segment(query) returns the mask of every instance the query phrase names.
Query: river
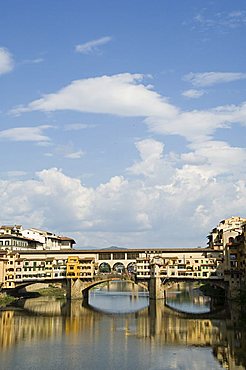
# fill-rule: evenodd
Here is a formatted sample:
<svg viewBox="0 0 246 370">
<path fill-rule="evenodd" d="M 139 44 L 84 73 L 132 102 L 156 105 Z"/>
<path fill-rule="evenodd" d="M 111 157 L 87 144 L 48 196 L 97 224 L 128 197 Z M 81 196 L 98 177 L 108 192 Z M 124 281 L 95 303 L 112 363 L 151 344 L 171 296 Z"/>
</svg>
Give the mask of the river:
<svg viewBox="0 0 246 370">
<path fill-rule="evenodd" d="M 246 335 L 242 327 L 236 325 L 237 320 L 225 310 L 214 310 L 210 300 L 192 286 L 177 286 L 168 292 L 166 306 L 163 300 L 149 302 L 148 293 L 143 289 L 125 282 L 113 282 L 95 289 L 90 293 L 89 304 L 83 304 L 78 300 L 72 302 L 48 297 L 40 297 L 19 301 L 15 307 L 9 307 L 0 313 L 0 370 L 84 369 L 89 370 L 132 370 L 186 369 L 213 370 L 221 369 L 242 370 L 246 368 Z"/>
</svg>

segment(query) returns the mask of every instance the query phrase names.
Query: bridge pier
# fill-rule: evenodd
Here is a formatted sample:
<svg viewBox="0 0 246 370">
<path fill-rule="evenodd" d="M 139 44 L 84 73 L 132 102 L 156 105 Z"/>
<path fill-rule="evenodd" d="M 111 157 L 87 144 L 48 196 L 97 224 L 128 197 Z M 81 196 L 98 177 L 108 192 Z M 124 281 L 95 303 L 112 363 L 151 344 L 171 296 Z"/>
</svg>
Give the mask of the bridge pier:
<svg viewBox="0 0 246 370">
<path fill-rule="evenodd" d="M 72 299 L 70 300 L 77 299 L 84 299 L 88 300 L 88 291 L 86 288 L 88 284 L 87 282 L 87 284 L 80 279 L 78 278 L 74 278 L 76 279 L 69 279 L 67 280 L 66 295 L 67 299 Z"/>
<path fill-rule="evenodd" d="M 153 263 L 150 267 L 150 278 L 148 286 L 150 300 L 164 299 L 165 297 L 165 290 L 160 277 L 160 268 L 157 264 Z"/>
</svg>

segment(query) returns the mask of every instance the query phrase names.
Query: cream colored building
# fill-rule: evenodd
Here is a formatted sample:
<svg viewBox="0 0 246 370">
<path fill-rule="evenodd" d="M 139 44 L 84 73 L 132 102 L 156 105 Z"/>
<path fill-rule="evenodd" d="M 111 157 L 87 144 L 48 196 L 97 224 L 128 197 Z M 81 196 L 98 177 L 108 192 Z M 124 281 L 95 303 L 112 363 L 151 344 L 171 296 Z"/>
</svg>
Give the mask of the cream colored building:
<svg viewBox="0 0 246 370">
<path fill-rule="evenodd" d="M 239 235 L 242 234 L 242 228 L 246 223 L 246 218 L 244 218 L 237 216 L 233 216 L 229 218 L 221 221 L 217 226 L 217 227 L 212 230 L 208 236 L 208 244 L 210 248 L 217 249 L 225 250 L 226 243 L 227 244 L 230 240 L 230 238 L 234 238 Z"/>
<path fill-rule="evenodd" d="M 150 278 L 150 266 L 154 263 L 160 266 L 160 274 L 162 277 L 173 278 L 207 279 L 210 278 L 219 279 L 223 278 L 223 271 L 222 267 L 223 253 L 217 250 L 204 249 L 196 248 L 189 251 L 180 249 L 176 249 L 175 251 L 156 254 L 152 253 L 138 257 L 136 261 L 137 273 L 137 279 L 146 279 Z"/>
<path fill-rule="evenodd" d="M 220 248 L 223 252 L 223 260 L 224 280 L 228 283 L 230 288 L 229 291 L 232 296 L 237 296 L 240 291 L 246 283 L 245 275 L 246 261 L 246 245 L 245 241 L 246 233 L 246 218 L 242 218 L 238 216 L 229 218 L 220 222 L 216 228 L 212 230 L 212 231 L 208 237 L 209 239 L 209 247 L 215 249 Z"/>
</svg>

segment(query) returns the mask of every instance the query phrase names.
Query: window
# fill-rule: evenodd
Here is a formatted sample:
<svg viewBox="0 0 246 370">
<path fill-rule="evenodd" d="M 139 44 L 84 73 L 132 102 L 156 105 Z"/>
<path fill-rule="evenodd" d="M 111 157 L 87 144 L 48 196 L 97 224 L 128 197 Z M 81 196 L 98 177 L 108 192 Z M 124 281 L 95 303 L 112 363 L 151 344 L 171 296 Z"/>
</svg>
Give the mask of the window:
<svg viewBox="0 0 246 370">
<path fill-rule="evenodd" d="M 139 253 L 137 252 L 128 252 L 127 255 L 127 259 L 135 259 L 139 257 Z"/>
<path fill-rule="evenodd" d="M 111 260 L 111 253 L 99 253 L 99 260 Z"/>
<path fill-rule="evenodd" d="M 125 253 L 123 252 L 114 252 L 113 255 L 113 259 L 115 260 L 119 260 L 117 259 L 121 260 L 124 260 L 125 258 Z"/>
</svg>

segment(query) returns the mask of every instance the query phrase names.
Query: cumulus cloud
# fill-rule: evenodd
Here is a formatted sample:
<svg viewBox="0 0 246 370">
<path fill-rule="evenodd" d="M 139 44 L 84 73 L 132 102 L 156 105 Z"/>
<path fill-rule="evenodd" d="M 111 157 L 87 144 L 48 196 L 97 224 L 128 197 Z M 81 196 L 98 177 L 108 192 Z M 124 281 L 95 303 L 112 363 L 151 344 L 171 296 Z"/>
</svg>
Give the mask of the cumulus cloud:
<svg viewBox="0 0 246 370">
<path fill-rule="evenodd" d="M 160 181 L 161 178 L 162 183 L 166 183 L 165 179 L 169 176 L 171 171 L 170 166 L 168 159 L 164 157 L 164 144 L 156 140 L 152 139 L 146 139 L 135 142 L 135 144 L 139 154 L 141 160 L 137 162 L 127 169 L 128 173 L 135 175 L 142 175 L 149 179 L 148 184 L 150 179 L 155 181 L 156 175 Z"/>
<path fill-rule="evenodd" d="M 112 40 L 112 37 L 108 36 L 106 36 L 101 38 L 93 40 L 92 40 L 83 44 L 79 44 L 75 46 L 75 51 L 84 54 L 90 54 L 98 50 L 98 47 L 104 45 L 108 43 Z"/>
<path fill-rule="evenodd" d="M 246 149 L 233 147 L 224 142 L 209 140 L 199 145 L 195 143 L 190 144 L 188 152 L 176 157 L 176 162 L 165 153 L 165 144 L 151 138 L 135 142 L 140 157 L 128 170 L 128 177 L 123 175 L 113 176 L 106 182 L 94 187 L 84 186 L 79 179 L 70 177 L 61 170 L 52 168 L 38 172 L 33 180 L 18 180 L 0 181 L 0 198 L 2 206 L 2 223 L 21 223 L 67 233 L 75 238 L 78 246 L 106 247 L 110 245 L 133 246 L 195 246 L 197 242 L 205 246 L 207 233 L 223 218 L 237 214 L 246 215 L 245 197 L 246 193 Z"/>
<path fill-rule="evenodd" d="M 8 50 L 6 48 L 0 47 L 0 75 L 3 74 L 10 72 L 14 67 L 14 62 L 12 56 Z"/>
<path fill-rule="evenodd" d="M 200 172 L 201 173 L 208 178 L 215 178 L 221 175 L 226 176 L 230 175 L 235 177 L 241 178 L 244 174 L 246 170 L 246 149 L 238 147 L 231 147 L 228 143 L 221 141 L 217 141 L 211 140 L 196 144 L 192 144 L 189 146 L 193 152 L 181 154 L 181 158 L 187 166 L 192 166 L 193 169 L 196 168 L 196 172 Z M 194 161 L 196 157 L 197 162 Z"/>
<path fill-rule="evenodd" d="M 184 92 L 183 90 L 182 95 L 187 98 L 191 98 L 195 99 L 200 97 L 204 95 L 206 93 L 202 90 L 190 89 L 185 91 Z"/>
<path fill-rule="evenodd" d="M 200 87 L 212 86 L 216 84 L 232 82 L 233 81 L 242 80 L 246 79 L 246 73 L 226 72 L 211 72 L 197 73 L 189 72 L 191 73 L 184 75 L 184 80 L 190 82 L 193 86 Z M 192 91 L 193 90 L 188 90 L 188 91 Z"/>
<path fill-rule="evenodd" d="M 30 127 L 18 127 L 0 131 L 0 140 L 20 141 L 25 142 L 29 141 L 30 142 L 38 142 L 40 143 L 45 142 L 49 142 L 50 138 L 47 136 L 43 134 L 43 131 L 48 129 L 52 127 L 53 126 L 45 125 L 40 125 L 42 126 Z"/>
</svg>

